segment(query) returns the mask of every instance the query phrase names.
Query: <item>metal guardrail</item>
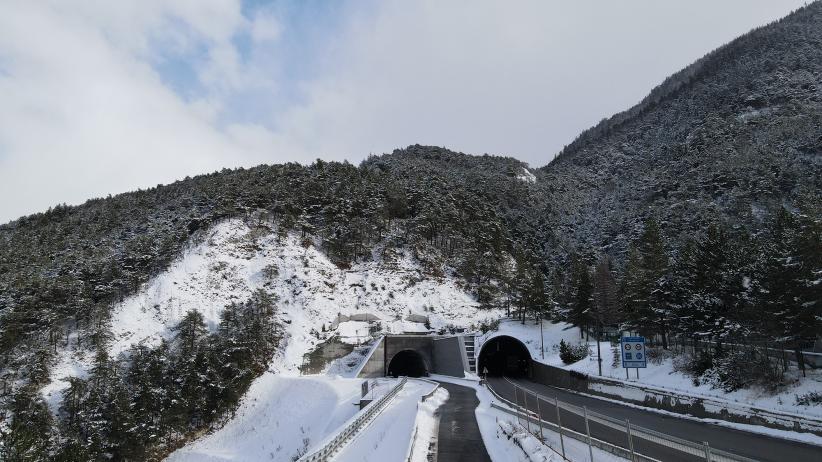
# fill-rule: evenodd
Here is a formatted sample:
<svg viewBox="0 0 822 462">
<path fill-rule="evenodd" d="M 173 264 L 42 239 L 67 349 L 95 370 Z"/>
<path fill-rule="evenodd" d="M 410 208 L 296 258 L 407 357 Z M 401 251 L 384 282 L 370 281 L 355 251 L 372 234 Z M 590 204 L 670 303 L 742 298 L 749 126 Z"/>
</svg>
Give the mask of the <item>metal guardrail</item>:
<svg viewBox="0 0 822 462">
<path fill-rule="evenodd" d="M 536 435 L 540 441 L 544 443 L 542 435 L 542 427 L 543 425 L 557 432 L 560 436 L 560 440 L 564 450 L 563 435 L 571 437 L 590 446 L 594 446 L 606 451 L 620 456 L 627 455 L 627 451 L 620 447 L 604 441 L 581 434 L 566 427 L 546 421 L 540 419 L 531 411 L 519 405 L 504 398 L 500 395 L 492 388 L 486 384 L 487 389 L 499 400 L 506 404 L 506 407 L 492 402 L 491 407 L 516 416 L 519 421 L 523 419 L 528 422 L 532 422 L 540 426 L 540 435 Z M 635 462 L 661 462 L 640 454 L 636 454 L 638 460 Z M 563 457 L 563 460 L 569 460 L 554 448 L 549 446 L 554 452 Z M 593 462 L 593 457 L 591 453 L 591 459 Z"/>
<path fill-rule="evenodd" d="M 351 420 L 338 432 L 334 438 L 326 442 L 317 450 L 298 459 L 300 462 L 324 462 L 330 460 L 336 452 L 342 448 L 364 428 L 372 419 L 378 415 L 402 388 L 407 382 L 407 377 L 403 377 L 399 383 L 389 392 L 377 400 L 369 404 L 364 411 Z"/>
<path fill-rule="evenodd" d="M 634 456 L 633 445 L 633 438 L 639 438 L 695 457 L 710 462 L 757 462 L 752 459 L 710 447 L 707 442 L 701 444 L 690 441 L 631 424 L 629 420 L 621 420 L 561 401 L 555 398 L 550 399 L 518 385 L 506 377 L 506 381 L 515 387 L 515 395 L 519 401 L 518 394 L 522 393 L 526 407 L 504 400 L 522 412 L 533 417 L 541 423 L 543 418 L 527 408 L 527 395 L 532 396 L 537 399 L 538 410 L 540 400 L 551 406 L 568 411 L 586 419 L 586 425 L 591 421 L 616 430 L 625 432 L 629 448 L 621 448 L 628 449 Z M 495 395 L 499 397 L 497 393 L 492 391 Z M 545 422 L 553 426 L 551 422 Z M 564 431 L 568 429 L 560 429 Z"/>
</svg>

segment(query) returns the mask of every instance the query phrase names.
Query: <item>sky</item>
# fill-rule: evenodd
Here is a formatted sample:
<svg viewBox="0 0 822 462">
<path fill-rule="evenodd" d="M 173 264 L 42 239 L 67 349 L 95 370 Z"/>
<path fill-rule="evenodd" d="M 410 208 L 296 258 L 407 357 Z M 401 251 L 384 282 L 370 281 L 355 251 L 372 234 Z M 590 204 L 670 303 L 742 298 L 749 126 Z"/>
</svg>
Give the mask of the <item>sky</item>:
<svg viewBox="0 0 822 462">
<path fill-rule="evenodd" d="M 535 167 L 546 165 L 561 148 L 598 121 L 635 104 L 666 77 L 737 36 L 779 18 L 806 2 L 790 0 L 687 0 L 563 1 L 353 0 L 349 1 L 175 0 L 0 0 L 0 224 L 62 203 L 79 204 L 91 198 L 145 188 L 220 169 L 288 162 L 312 163 L 316 158 L 353 162 L 415 143 L 444 146 L 465 153 L 513 156 Z"/>
</svg>

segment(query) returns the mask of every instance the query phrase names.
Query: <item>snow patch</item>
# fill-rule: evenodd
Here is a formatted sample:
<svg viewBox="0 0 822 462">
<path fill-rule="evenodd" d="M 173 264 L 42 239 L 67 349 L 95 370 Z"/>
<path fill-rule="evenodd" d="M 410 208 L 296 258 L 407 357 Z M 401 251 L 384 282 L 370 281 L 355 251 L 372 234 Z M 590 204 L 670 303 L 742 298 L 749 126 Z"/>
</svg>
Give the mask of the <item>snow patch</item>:
<svg viewBox="0 0 822 462">
<path fill-rule="evenodd" d="M 346 379 L 323 376 L 303 377 L 285 377 L 267 373 L 255 381 L 244 398 L 235 416 L 220 429 L 172 453 L 165 461 L 172 462 L 202 462 L 274 460 L 289 461 L 306 453 L 309 447 L 331 434 L 355 414 L 359 408 L 353 405 L 359 399 L 361 379 Z"/>
<path fill-rule="evenodd" d="M 533 184 L 537 180 L 536 176 L 532 173 L 526 168 L 522 167 L 520 172 L 516 177 L 518 180 Z"/>
<path fill-rule="evenodd" d="M 371 422 L 335 456 L 335 460 L 346 461 L 379 462 L 405 462 L 415 426 L 418 403 L 422 396 L 432 391 L 434 385 L 427 382 L 415 380 L 409 380 L 406 384 L 379 415 Z"/>
<path fill-rule="evenodd" d="M 429 332 L 425 323 L 408 321 L 424 318 L 432 330 L 451 326 L 464 328 L 501 317 L 501 310 L 480 310 L 475 299 L 452 277 L 433 278 L 425 274 L 418 263 L 409 253 L 397 251 L 387 258 L 353 264 L 350 269 L 341 269 L 312 245 L 304 246 L 303 238 L 293 235 L 282 237 L 271 227 L 251 226 L 242 220 L 232 219 L 213 225 L 199 243 L 193 245 L 165 271 L 148 282 L 144 288 L 112 308 L 110 355 L 115 358 L 137 344 L 156 345 L 162 340 L 174 337 L 172 329 L 190 309 L 201 312 L 209 328 L 216 329 L 225 306 L 234 302 L 245 302 L 256 290 L 263 290 L 277 298 L 276 320 L 283 329 L 282 343 L 269 369 L 287 375 L 298 375 L 304 356 L 333 335 L 348 343 L 367 343 L 373 333 Z M 64 380 L 71 376 L 84 377 L 91 366 L 94 354 L 79 347 L 75 336 L 59 352 L 50 376 L 51 381 L 41 391 L 54 412 L 58 409 L 62 392 L 69 384 Z M 367 321 L 339 321 L 350 317 Z"/>
<path fill-rule="evenodd" d="M 441 387 L 436 390 L 432 396 L 418 405 L 418 411 L 416 419 L 416 429 L 410 450 L 410 454 L 408 458 L 409 462 L 428 462 L 428 453 L 431 441 L 437 436 L 439 425 L 439 420 L 436 414 L 437 409 L 447 401 L 449 396 L 447 390 Z"/>
</svg>

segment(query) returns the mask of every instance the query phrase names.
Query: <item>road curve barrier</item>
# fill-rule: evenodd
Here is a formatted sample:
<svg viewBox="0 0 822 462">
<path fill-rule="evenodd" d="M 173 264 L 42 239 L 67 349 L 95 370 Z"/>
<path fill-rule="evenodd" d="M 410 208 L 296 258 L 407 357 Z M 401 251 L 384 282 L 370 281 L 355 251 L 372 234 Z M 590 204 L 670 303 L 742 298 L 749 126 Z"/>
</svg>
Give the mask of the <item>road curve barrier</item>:
<svg viewBox="0 0 822 462">
<path fill-rule="evenodd" d="M 691 456 L 696 460 L 703 460 L 711 462 L 757 462 L 753 459 L 710 447 L 706 442 L 701 444 L 690 441 L 635 425 L 628 422 L 589 410 L 581 407 L 543 396 L 518 385 L 506 377 L 506 381 L 525 396 L 531 396 L 546 403 L 549 409 L 557 405 L 563 409 L 578 416 L 625 433 L 632 438 L 639 438 L 658 445 L 672 449 Z M 489 386 L 488 389 L 499 399 L 503 401 L 536 424 L 557 427 L 554 423 L 545 421 L 531 410 L 503 398 Z M 613 453 L 616 448 L 619 452 L 632 451 L 632 448 L 625 448 L 591 438 L 591 443 L 603 449 Z M 566 428 L 561 428 L 562 435 L 566 435 L 584 442 L 588 442 L 587 436 Z M 634 460 L 654 460 L 649 457 L 635 453 Z M 622 457 L 631 458 L 631 454 L 626 454 Z M 495 406 L 498 410 L 502 406 Z"/>
<path fill-rule="evenodd" d="M 329 460 L 341 449 L 349 442 L 378 415 L 399 392 L 407 382 L 407 377 L 403 377 L 398 384 L 387 393 L 377 400 L 369 403 L 363 411 L 359 413 L 341 427 L 333 437 L 329 437 L 318 449 L 299 458 L 298 461 L 303 462 L 324 462 Z"/>
</svg>

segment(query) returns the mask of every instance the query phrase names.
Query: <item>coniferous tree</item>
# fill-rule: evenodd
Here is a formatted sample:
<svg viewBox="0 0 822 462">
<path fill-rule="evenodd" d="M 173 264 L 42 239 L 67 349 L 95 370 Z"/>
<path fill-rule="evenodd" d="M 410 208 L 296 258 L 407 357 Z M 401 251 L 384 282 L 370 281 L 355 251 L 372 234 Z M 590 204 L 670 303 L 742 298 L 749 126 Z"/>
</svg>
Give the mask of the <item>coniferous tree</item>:
<svg viewBox="0 0 822 462">
<path fill-rule="evenodd" d="M 0 460 L 31 462 L 37 462 L 48 459 L 51 446 L 50 437 L 52 433 L 52 417 L 38 390 L 31 387 L 27 387 L 18 391 L 13 398 L 10 406 L 11 418 L 7 429 L 0 428 Z"/>
<path fill-rule="evenodd" d="M 633 244 L 629 249 L 628 255 L 620 288 L 620 298 L 622 302 L 621 313 L 622 311 L 622 329 L 637 332 L 647 333 L 646 310 L 647 303 L 645 287 L 645 277 L 642 269 L 640 253 Z"/>
<path fill-rule="evenodd" d="M 602 375 L 602 360 L 600 344 L 604 327 L 613 323 L 617 320 L 619 305 L 617 284 L 613 275 L 610 258 L 606 255 L 599 260 L 595 269 L 593 281 L 593 303 L 592 318 L 594 323 L 597 340 L 597 348 L 599 372 Z"/>
<path fill-rule="evenodd" d="M 593 287 L 588 267 L 579 257 L 573 256 L 571 266 L 573 292 L 569 317 L 569 322 L 580 327 L 582 336 L 592 324 L 593 318 L 592 308 L 593 306 Z"/>
</svg>

